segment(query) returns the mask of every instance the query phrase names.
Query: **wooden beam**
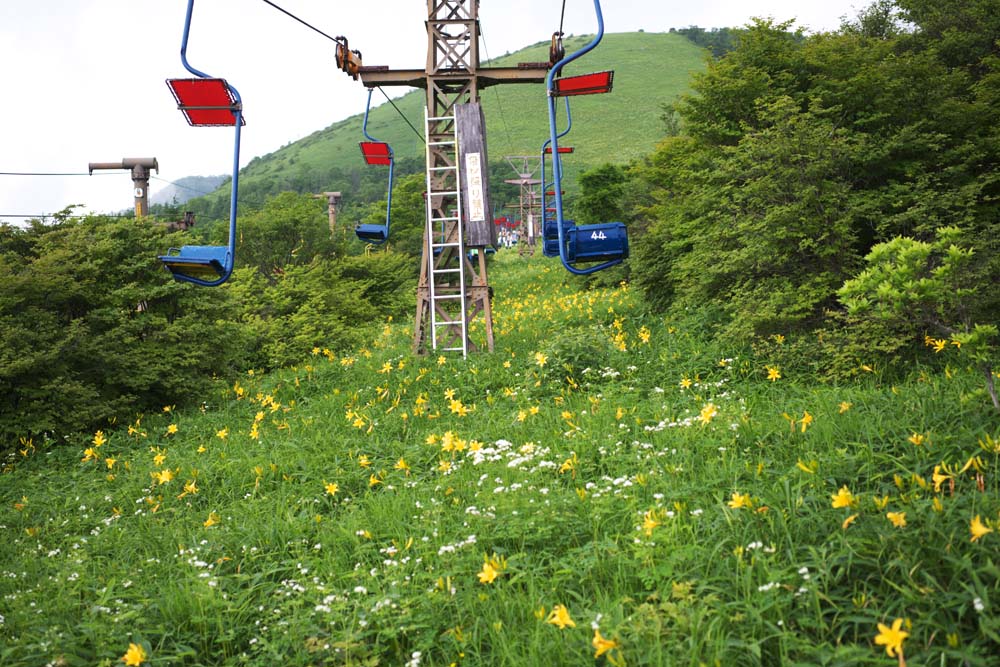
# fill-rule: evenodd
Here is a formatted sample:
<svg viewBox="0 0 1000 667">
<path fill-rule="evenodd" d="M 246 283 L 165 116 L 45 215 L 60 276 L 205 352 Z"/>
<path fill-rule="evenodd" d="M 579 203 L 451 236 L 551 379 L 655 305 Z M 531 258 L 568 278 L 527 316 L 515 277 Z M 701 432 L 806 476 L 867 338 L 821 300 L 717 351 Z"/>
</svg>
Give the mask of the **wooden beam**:
<svg viewBox="0 0 1000 667">
<path fill-rule="evenodd" d="M 544 83 L 549 69 L 532 62 L 531 67 L 483 68 L 478 69 L 475 76 L 481 89 L 492 85 L 522 83 L 527 84 Z M 361 68 L 360 74 L 363 84 L 368 87 L 381 86 L 405 86 L 417 88 L 426 88 L 428 75 L 425 71 L 414 69 L 400 69 L 394 70 L 377 66 L 367 66 Z M 468 70 L 455 70 L 454 72 L 444 71 L 434 75 L 434 79 L 447 80 L 453 76 L 457 81 L 466 81 L 471 78 Z"/>
</svg>

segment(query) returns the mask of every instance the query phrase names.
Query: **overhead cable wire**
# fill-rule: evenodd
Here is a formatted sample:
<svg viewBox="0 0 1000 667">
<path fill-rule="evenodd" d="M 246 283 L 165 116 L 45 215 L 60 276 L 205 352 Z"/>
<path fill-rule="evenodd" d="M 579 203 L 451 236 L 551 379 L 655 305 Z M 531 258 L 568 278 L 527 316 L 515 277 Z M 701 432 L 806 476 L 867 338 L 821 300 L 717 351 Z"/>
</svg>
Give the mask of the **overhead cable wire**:
<svg viewBox="0 0 1000 667">
<path fill-rule="evenodd" d="M 0 175 L 5 176 L 88 176 L 95 175 L 87 172 L 11 172 L 1 171 Z M 95 174 L 104 176 L 111 175 L 118 175 L 105 172 Z"/>
<path fill-rule="evenodd" d="M 186 189 L 204 196 L 209 196 L 215 194 L 219 190 L 211 191 L 205 191 L 162 178 L 157 176 L 151 176 L 152 179 L 168 183 L 177 187 Z M 237 198 L 238 203 L 250 207 L 259 208 L 265 205 L 267 203 L 259 200 L 250 200 L 240 197 Z"/>
<path fill-rule="evenodd" d="M 209 195 L 213 193 L 210 191 L 206 191 L 195 188 L 159 177 L 155 176 L 151 176 L 153 179 L 167 183 L 175 186 L 176 187 L 185 189 L 203 195 Z"/>
<path fill-rule="evenodd" d="M 506 119 L 498 90 L 494 87 L 494 92 L 496 96 L 498 107 L 507 137 L 508 145 L 512 146 L 513 143 L 510 131 Z M 484 34 L 480 26 L 479 34 L 483 44 L 484 51 L 488 62 L 492 60 L 489 55 Z"/>
<path fill-rule="evenodd" d="M 124 218 L 130 218 L 135 217 L 130 215 L 107 214 L 101 213 L 77 214 L 66 215 L 59 213 L 49 213 L 47 214 L 0 214 L 0 219 L 7 218 L 37 219 L 42 220 L 49 218 L 54 218 L 81 219 L 91 217 Z"/>
<path fill-rule="evenodd" d="M 379 85 L 378 88 L 379 90 L 396 111 L 424 143 L 425 138 L 409 120 L 389 96 L 385 92 Z"/>
<path fill-rule="evenodd" d="M 314 31 L 332 41 L 337 43 L 341 43 L 343 38 L 338 39 L 317 28 L 304 20 L 298 17 L 276 4 L 270 0 L 261 0 L 266 4 L 267 4 Z"/>
</svg>

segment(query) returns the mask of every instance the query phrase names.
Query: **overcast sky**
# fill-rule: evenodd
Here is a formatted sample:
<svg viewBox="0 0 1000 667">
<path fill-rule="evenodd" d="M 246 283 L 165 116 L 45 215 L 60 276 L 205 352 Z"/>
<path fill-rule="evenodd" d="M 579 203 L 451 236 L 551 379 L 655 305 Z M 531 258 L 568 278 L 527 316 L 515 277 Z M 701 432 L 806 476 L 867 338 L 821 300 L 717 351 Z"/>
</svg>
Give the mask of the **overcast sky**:
<svg viewBox="0 0 1000 667">
<path fill-rule="evenodd" d="M 233 130 L 226 128 L 190 128 L 177 110 L 164 79 L 187 76 L 178 56 L 187 0 L 0 0 L 0 172 L 87 172 L 88 162 L 116 162 L 125 157 L 157 157 L 161 169 L 149 187 L 153 193 L 182 176 L 230 173 Z M 365 88 L 334 68 L 334 44 L 259 0 L 196 0 L 188 54 L 192 66 L 230 81 L 243 96 L 247 124 L 243 133 L 241 164 L 364 110 Z M 606 32 L 660 31 L 693 25 L 708 27 L 741 26 L 754 17 L 792 19 L 809 31 L 836 30 L 843 15 L 852 17 L 868 2 L 855 0 L 686 0 L 604 0 Z M 426 58 L 426 2 L 417 0 L 273 0 L 331 36 L 345 35 L 364 55 L 364 64 L 422 69 Z M 0 176 L 0 219 L 13 214 L 50 214 L 70 204 L 83 204 L 86 210 L 106 212 L 132 208 L 132 185 L 127 171 L 92 176 L 60 177 Z M 561 0 L 481 0 L 480 17 L 486 53 L 492 58 L 548 38 L 559 26 Z M 592 0 L 566 0 L 565 33 L 592 33 L 597 28 Z"/>
</svg>

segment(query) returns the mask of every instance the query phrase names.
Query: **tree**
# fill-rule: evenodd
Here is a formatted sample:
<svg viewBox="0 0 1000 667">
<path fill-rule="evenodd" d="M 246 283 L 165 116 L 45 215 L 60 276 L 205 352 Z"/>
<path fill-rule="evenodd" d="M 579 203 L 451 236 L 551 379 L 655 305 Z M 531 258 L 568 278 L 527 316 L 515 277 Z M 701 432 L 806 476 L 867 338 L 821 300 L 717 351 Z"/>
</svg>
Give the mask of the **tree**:
<svg viewBox="0 0 1000 667">
<path fill-rule="evenodd" d="M 45 434 L 53 438 L 102 426 L 112 417 L 183 402 L 205 392 L 213 376 L 228 377 L 239 365 L 239 330 L 226 320 L 231 307 L 223 291 L 199 289 L 173 281 L 155 258 L 172 242 L 160 226 L 93 216 L 79 221 L 66 220 L 52 226 L 36 225 L 19 233 L 7 229 L 0 244 L 0 436 L 4 442 Z"/>
<path fill-rule="evenodd" d="M 337 247 L 331 238 L 325 205 L 314 197 L 285 192 L 268 200 L 262 209 L 242 215 L 238 221 L 239 239 L 236 255 L 238 266 L 252 266 L 265 275 L 270 275 L 276 268 L 308 263 L 318 256 L 331 256 Z"/>
<path fill-rule="evenodd" d="M 624 187 L 626 180 L 624 167 L 607 163 L 582 173 L 578 179 L 581 193 L 575 207 L 577 224 L 592 224 L 623 220 L 625 215 L 623 208 Z"/>
<path fill-rule="evenodd" d="M 860 269 L 862 259 L 876 245 L 900 235 L 931 243 L 938 228 L 959 225 L 984 260 L 972 264 L 966 276 L 984 307 L 983 325 L 1000 323 L 1000 291 L 988 287 L 1000 283 L 1000 131 L 1000 60 L 988 50 L 965 49 L 967 64 L 956 68 L 955 50 L 943 50 L 956 21 L 979 31 L 970 44 L 992 43 L 994 22 L 983 15 L 980 2 L 970 5 L 945 19 L 930 4 L 913 0 L 894 5 L 878 2 L 861 15 L 867 19 L 838 33 L 801 37 L 785 31 L 788 25 L 759 22 L 749 27 L 735 50 L 713 63 L 695 80 L 693 93 L 676 106 L 689 137 L 668 138 L 634 174 L 648 185 L 651 200 L 649 236 L 636 242 L 635 278 L 655 305 L 680 311 L 708 305 L 727 314 L 726 332 L 736 335 L 834 325 L 825 312 L 842 307 L 834 295 L 838 287 Z M 895 17 L 916 22 L 915 33 Z"/>
</svg>

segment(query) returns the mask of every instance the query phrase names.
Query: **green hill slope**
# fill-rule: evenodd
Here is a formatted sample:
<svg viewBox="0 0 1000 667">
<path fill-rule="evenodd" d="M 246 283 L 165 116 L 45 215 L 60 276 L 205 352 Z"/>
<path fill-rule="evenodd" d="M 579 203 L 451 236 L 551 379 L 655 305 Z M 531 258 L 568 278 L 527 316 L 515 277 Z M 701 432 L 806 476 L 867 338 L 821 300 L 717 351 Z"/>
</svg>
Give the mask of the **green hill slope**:
<svg viewBox="0 0 1000 667">
<path fill-rule="evenodd" d="M 565 164 L 569 178 L 579 171 L 606 162 L 625 162 L 649 152 L 663 135 L 662 107 L 687 90 L 692 72 L 703 69 L 703 51 L 681 35 L 664 33 L 622 33 L 606 35 L 599 48 L 566 70 L 567 76 L 606 69 L 615 69 L 615 86 L 612 94 L 575 98 L 572 103 L 574 127 L 566 142 L 578 150 Z M 332 189 L 345 191 L 345 204 L 383 195 L 380 189 L 358 191 L 359 177 L 365 170 L 357 144 L 362 135 L 362 113 L 329 126 L 272 153 L 253 159 L 241 174 L 241 185 L 249 201 L 287 189 L 298 191 Z M 545 90 L 542 85 L 507 85 L 486 89 L 480 95 L 487 121 L 490 158 L 493 163 L 503 163 L 504 155 L 535 155 L 548 134 Z M 423 166 L 423 142 L 387 102 L 370 111 L 369 132 L 392 145 L 403 171 L 418 171 Z M 489 65 L 504 66 L 547 60 L 547 41 L 491 61 Z M 416 90 L 393 101 L 411 123 L 422 130 L 424 91 Z M 567 52 L 579 47 L 590 39 L 587 35 L 566 39 Z"/>
</svg>

